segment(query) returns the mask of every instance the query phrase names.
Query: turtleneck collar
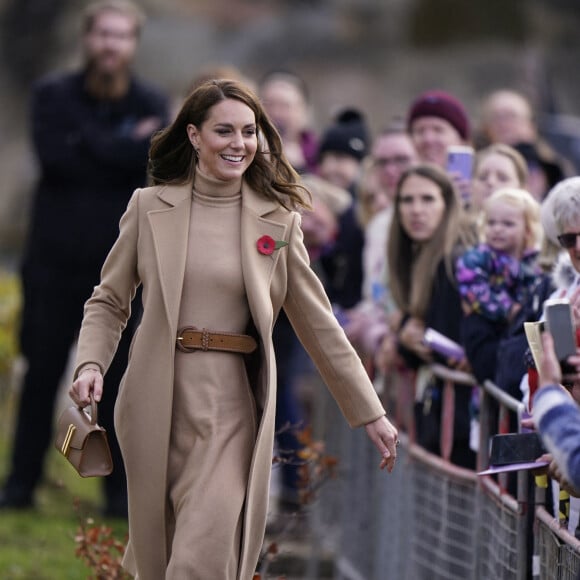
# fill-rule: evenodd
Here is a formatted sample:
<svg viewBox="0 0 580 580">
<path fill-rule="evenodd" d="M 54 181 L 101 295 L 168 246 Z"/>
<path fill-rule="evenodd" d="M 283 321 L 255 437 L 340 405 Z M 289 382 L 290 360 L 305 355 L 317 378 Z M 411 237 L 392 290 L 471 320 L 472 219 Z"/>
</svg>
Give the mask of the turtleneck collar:
<svg viewBox="0 0 580 580">
<path fill-rule="evenodd" d="M 210 197 L 234 197 L 241 193 L 242 179 L 238 179 L 227 181 L 220 180 L 203 172 L 199 167 L 196 167 L 194 177 L 193 188 L 195 192 Z"/>
</svg>

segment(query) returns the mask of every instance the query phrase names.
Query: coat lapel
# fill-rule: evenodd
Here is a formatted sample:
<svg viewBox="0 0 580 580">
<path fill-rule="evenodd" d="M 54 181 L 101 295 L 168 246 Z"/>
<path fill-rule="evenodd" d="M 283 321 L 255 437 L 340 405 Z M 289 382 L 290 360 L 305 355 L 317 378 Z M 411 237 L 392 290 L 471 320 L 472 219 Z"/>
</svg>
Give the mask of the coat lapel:
<svg viewBox="0 0 580 580">
<path fill-rule="evenodd" d="M 191 207 L 191 183 L 180 186 L 162 189 L 158 195 L 167 207 L 147 212 L 153 236 L 156 257 L 166 311 L 172 334 L 176 335 L 187 253 Z"/>
<path fill-rule="evenodd" d="M 271 255 L 263 255 L 258 251 L 257 242 L 262 236 L 267 235 L 277 241 L 285 239 L 287 225 L 264 217 L 280 207 L 276 202 L 260 197 L 248 186 L 244 183 L 242 190 L 241 245 L 242 268 L 249 305 L 253 320 L 262 335 L 271 331 L 273 319 L 272 300 L 270 294 L 270 285 L 275 266 L 281 252 L 287 251 L 283 248 L 274 251 Z"/>
<path fill-rule="evenodd" d="M 267 234 L 275 240 L 285 240 L 287 225 L 268 218 L 267 215 L 278 209 L 279 205 L 274 201 L 268 200 L 259 196 L 244 182 L 242 189 L 241 243 L 242 270 L 251 313 L 255 323 L 261 332 L 268 332 L 272 324 L 273 312 L 269 290 L 272 275 L 280 253 L 284 248 L 275 251 L 270 255 L 263 255 L 258 251 L 257 244 L 259 238 Z M 187 253 L 191 206 L 191 183 L 175 187 L 166 187 L 160 190 L 158 196 L 165 206 L 161 209 L 148 212 L 148 217 L 152 232 L 166 311 L 172 332 L 176 334 Z"/>
</svg>

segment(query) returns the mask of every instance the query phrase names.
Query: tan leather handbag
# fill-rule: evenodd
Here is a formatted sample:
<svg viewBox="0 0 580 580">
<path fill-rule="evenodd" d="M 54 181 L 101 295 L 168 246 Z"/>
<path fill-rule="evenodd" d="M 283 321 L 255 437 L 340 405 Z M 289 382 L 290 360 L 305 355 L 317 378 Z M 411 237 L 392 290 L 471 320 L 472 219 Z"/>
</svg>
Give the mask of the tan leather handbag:
<svg viewBox="0 0 580 580">
<path fill-rule="evenodd" d="M 91 411 L 90 415 L 82 408 L 74 405 L 64 410 L 57 423 L 57 431 L 55 446 L 65 457 L 82 477 L 105 476 L 111 473 L 113 469 L 112 459 L 105 429 L 97 424 L 98 418 L 97 404 L 91 394 Z"/>
</svg>

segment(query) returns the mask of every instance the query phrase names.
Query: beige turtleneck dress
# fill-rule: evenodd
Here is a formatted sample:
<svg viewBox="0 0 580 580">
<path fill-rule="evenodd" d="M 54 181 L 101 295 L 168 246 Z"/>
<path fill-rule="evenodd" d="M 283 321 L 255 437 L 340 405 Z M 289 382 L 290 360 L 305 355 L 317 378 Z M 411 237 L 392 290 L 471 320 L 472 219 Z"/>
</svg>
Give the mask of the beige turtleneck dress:
<svg viewBox="0 0 580 580">
<path fill-rule="evenodd" d="M 178 350 L 175 359 L 175 378 L 172 423 L 168 467 L 168 551 L 170 555 L 166 580 L 234 580 L 237 574 L 244 502 L 257 426 L 255 403 L 246 372 L 243 355 L 218 351 L 184 353 Z M 186 268 L 180 308 L 179 327 L 190 326 L 216 331 L 246 333 L 250 315 L 242 276 L 240 243 L 241 182 L 220 182 L 202 174 L 198 171 L 194 182 Z"/>
</svg>

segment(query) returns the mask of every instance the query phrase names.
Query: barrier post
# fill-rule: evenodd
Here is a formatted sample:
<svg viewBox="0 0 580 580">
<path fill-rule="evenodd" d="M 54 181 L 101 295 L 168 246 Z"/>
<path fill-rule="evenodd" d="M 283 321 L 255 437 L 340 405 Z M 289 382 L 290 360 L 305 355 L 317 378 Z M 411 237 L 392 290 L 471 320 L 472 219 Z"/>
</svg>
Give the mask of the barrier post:
<svg viewBox="0 0 580 580">
<path fill-rule="evenodd" d="M 530 495 L 531 477 L 528 471 L 520 470 L 517 474 L 517 517 L 516 521 L 517 565 L 517 580 L 525 580 L 531 576 L 532 551 L 530 537 L 532 526 L 531 514 L 533 514 L 533 505 L 530 505 Z M 521 421 L 525 408 L 524 404 L 512 397 L 492 382 L 487 380 L 483 386 L 484 395 L 482 399 L 484 411 L 482 413 L 486 418 L 486 423 L 482 427 L 478 463 L 485 469 L 489 464 L 489 441 L 490 407 L 493 399 L 500 405 L 498 411 L 499 419 L 498 425 L 501 433 L 509 428 L 509 412 L 515 413 L 517 418 L 518 431 L 521 431 Z M 499 477 L 500 487 L 505 490 L 507 477 Z"/>
</svg>

